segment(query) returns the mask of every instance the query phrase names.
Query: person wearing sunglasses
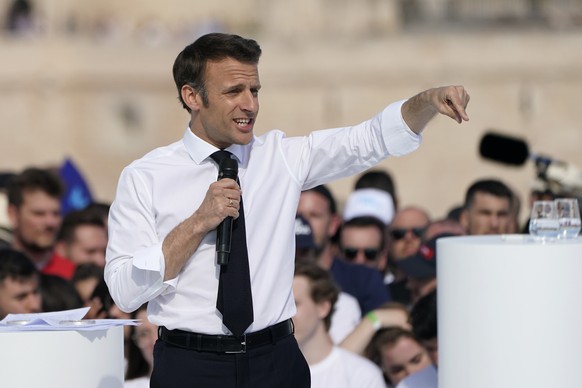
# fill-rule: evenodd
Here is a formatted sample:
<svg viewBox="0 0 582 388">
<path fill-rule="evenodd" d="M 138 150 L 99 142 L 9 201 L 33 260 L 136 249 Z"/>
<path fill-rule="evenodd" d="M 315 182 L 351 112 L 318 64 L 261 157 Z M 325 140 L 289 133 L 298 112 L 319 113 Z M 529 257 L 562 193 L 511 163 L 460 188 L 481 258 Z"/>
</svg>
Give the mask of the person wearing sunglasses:
<svg viewBox="0 0 582 388">
<path fill-rule="evenodd" d="M 347 221 L 343 224 L 340 233 L 340 244 L 341 252 L 345 260 L 354 263 L 367 266 L 375 269 L 383 273 L 386 266 L 387 257 L 387 253 L 385 249 L 385 226 L 378 218 L 368 216 L 357 217 Z"/>
<path fill-rule="evenodd" d="M 389 255 L 391 260 L 398 261 L 416 252 L 419 248 L 424 231 L 431 221 L 428 214 L 424 209 L 415 206 L 411 206 L 398 211 L 395 216 L 389 228 L 389 236 L 390 244 Z"/>
<path fill-rule="evenodd" d="M 410 206 L 397 211 L 388 230 L 388 263 L 385 274 L 385 281 L 395 301 L 401 302 L 407 306 L 410 302 L 410 294 L 406 286 L 407 279 L 397 267 L 397 262 L 417 252 L 420 246 L 424 232 L 431 221 L 428 214 L 422 207 Z"/>
<path fill-rule="evenodd" d="M 301 193 L 297 213 L 309 221 L 316 246 L 317 264 L 330 272 L 335 280 L 343 291 L 355 297 L 358 301 L 362 315 L 392 300 L 389 291 L 383 283 L 382 276 L 377 270 L 349 262 L 336 255 L 336 247 L 332 241 L 332 237 L 336 234 L 342 222 L 339 216 L 335 199 L 326 185 L 320 185 Z"/>
</svg>

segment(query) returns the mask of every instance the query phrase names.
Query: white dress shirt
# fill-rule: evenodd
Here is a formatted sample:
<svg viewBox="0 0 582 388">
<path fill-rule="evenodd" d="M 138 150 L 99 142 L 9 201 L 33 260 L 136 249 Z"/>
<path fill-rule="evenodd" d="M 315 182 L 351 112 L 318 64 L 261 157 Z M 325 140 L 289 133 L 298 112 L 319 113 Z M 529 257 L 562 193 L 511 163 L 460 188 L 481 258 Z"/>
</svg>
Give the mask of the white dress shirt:
<svg viewBox="0 0 582 388">
<path fill-rule="evenodd" d="M 105 272 L 105 278 L 114 301 L 124 311 L 133 311 L 149 300 L 148 315 L 151 322 L 159 326 L 208 334 L 229 334 L 216 308 L 219 268 L 216 264 L 215 250 L 216 232 L 208 233 L 176 278 L 163 282 L 165 267 L 161 244 L 169 232 L 198 209 L 206 194 L 209 185 L 217 179 L 217 165 L 208 157 L 218 149 L 199 138 L 187 128 L 181 141 L 154 150 L 129 165 L 122 171 L 109 217 L 109 239 Z M 422 139 L 408 128 L 401 115 L 402 100 L 389 106 L 373 118 L 356 126 L 316 131 L 307 136 L 286 138 L 283 132 L 274 130 L 256 138 L 248 145 L 232 145 L 229 149 L 239 161 L 239 175 L 244 203 L 254 315 L 254 321 L 246 332 L 254 332 L 292 317 L 296 312 L 292 292 L 295 244 L 295 217 L 301 191 L 336 179 L 353 175 L 373 166 L 389 155 L 401 155 L 414 151 Z"/>
</svg>

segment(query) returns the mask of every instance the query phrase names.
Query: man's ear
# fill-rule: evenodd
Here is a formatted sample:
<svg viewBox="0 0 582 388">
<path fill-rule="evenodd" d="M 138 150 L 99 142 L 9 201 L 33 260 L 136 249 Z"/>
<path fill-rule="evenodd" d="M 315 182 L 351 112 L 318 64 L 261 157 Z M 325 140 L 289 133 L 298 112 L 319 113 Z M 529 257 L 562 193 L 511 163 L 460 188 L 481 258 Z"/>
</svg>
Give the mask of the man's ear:
<svg viewBox="0 0 582 388">
<path fill-rule="evenodd" d="M 328 228 L 328 236 L 330 237 L 334 237 L 342 223 L 341 217 L 337 214 L 333 214 L 332 213 L 330 222 Z"/>
<path fill-rule="evenodd" d="M 181 95 L 183 102 L 192 110 L 190 111 L 198 112 L 203 104 L 202 97 L 198 91 L 189 85 L 183 85 L 181 89 Z"/>
<path fill-rule="evenodd" d="M 11 204 L 10 204 L 7 209 L 7 214 L 12 228 L 14 229 L 18 227 L 18 209 L 15 205 Z"/>
<path fill-rule="evenodd" d="M 317 304 L 318 318 L 319 318 L 323 320 L 324 319 L 330 314 L 331 314 L 331 302 L 329 301 L 323 301 L 323 302 Z"/>
</svg>

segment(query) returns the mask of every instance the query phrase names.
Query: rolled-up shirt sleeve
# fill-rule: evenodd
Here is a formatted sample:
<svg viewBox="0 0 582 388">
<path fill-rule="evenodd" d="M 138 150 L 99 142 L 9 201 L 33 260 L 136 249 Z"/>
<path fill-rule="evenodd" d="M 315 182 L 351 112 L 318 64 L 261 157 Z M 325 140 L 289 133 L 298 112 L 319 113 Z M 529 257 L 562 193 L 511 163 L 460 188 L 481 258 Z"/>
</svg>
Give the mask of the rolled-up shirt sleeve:
<svg viewBox="0 0 582 388">
<path fill-rule="evenodd" d="M 175 290 L 175 279 L 163 282 L 165 265 L 162 249 L 162 244 L 155 227 L 155 216 L 152 211 L 152 205 L 151 190 L 143 177 L 134 169 L 130 166 L 123 171 L 119 180 L 115 201 L 112 204 L 109 215 L 109 239 L 106 256 L 105 279 L 112 297 L 115 302 L 120 309 L 127 312 L 133 311 L 157 295 L 169 293 Z"/>
</svg>

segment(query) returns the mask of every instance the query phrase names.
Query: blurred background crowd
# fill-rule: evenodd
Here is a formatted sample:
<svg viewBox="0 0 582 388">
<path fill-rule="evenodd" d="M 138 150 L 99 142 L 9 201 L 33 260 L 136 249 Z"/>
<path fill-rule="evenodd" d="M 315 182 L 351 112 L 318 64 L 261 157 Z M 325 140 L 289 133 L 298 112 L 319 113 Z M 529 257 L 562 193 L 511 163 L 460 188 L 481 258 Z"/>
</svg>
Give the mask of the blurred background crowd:
<svg viewBox="0 0 582 388">
<path fill-rule="evenodd" d="M 338 386 L 332 381 L 350 386 L 416 386 L 425 388 L 436 386 L 438 359 L 437 316 L 437 265 L 436 242 L 439 238 L 464 235 L 507 234 L 527 232 L 527 222 L 523 226 L 518 218 L 519 198 L 503 181 L 492 178 L 477 178 L 462 194 L 464 201 L 451 208 L 444 217 L 433 218 L 424 204 L 403 204 L 396 182 L 388 170 L 374 169 L 358 176 L 343 208 L 339 208 L 335 196 L 327 186 L 317 186 L 302 193 L 296 217 L 296 268 L 293 290 L 297 305 L 297 314 L 294 319 L 297 340 L 311 368 L 314 387 Z M 70 162 L 61 169 L 28 168 L 13 174 L 4 174 L 2 193 L 5 214 L 0 235 L 0 320 L 8 314 L 58 311 L 84 307 L 90 308 L 86 318 L 136 318 L 144 320 L 141 326 L 125 328 L 126 377 L 128 386 L 147 386 L 151 371 L 153 346 L 157 338 L 157 328 L 147 321 L 146 305 L 131 313 L 122 312 L 113 302 L 103 278 L 108 234 L 107 230 L 109 203 L 94 201 L 80 174 Z M 531 192 L 531 200 L 539 196 L 553 198 L 561 194 L 546 192 Z M 407 378 L 418 378 L 420 371 L 423 375 L 421 385 L 413 385 Z"/>
<path fill-rule="evenodd" d="M 471 95 L 470 124 L 461 130 L 442 120 L 435 119 L 420 151 L 400 159 L 389 159 L 371 172 L 304 192 L 298 209 L 295 296 L 297 300 L 296 336 L 318 382 L 332 378 L 371 386 L 430 387 L 435 381 L 438 352 L 436 321 L 436 239 L 448 235 L 518 233 L 527 231 L 528 210 L 532 199 L 578 194 L 582 184 L 581 123 L 582 58 L 577 52 L 582 43 L 582 0 L 425 0 L 307 1 L 223 0 L 194 5 L 184 0 L 123 2 L 0 0 L 2 28 L 0 35 L 0 245 L 0 320 L 8 313 L 61 310 L 90 305 L 89 317 L 145 317 L 144 308 L 130 314 L 121 312 L 112 301 L 103 280 L 107 234 L 107 214 L 121 168 L 148 150 L 178 139 L 187 124 L 171 82 L 171 63 L 182 47 L 207 31 L 226 31 L 256 38 L 264 49 L 261 69 L 261 117 L 255 130 L 260 133 L 276 126 L 292 136 L 369 117 L 388 103 L 427 86 L 456 82 L 466 85 Z M 523 140 L 534 151 L 570 165 L 568 185 L 550 183 L 535 159 L 521 167 L 500 165 L 480 157 L 478 147 L 482 135 L 491 129 Z M 126 329 L 127 386 L 147 384 L 156 329 L 146 322 L 142 326 Z M 330 356 L 348 359 L 352 367 L 341 371 L 326 368 Z M 407 378 L 423 370 L 422 384 Z"/>
</svg>

